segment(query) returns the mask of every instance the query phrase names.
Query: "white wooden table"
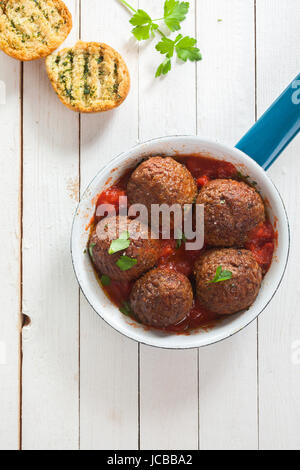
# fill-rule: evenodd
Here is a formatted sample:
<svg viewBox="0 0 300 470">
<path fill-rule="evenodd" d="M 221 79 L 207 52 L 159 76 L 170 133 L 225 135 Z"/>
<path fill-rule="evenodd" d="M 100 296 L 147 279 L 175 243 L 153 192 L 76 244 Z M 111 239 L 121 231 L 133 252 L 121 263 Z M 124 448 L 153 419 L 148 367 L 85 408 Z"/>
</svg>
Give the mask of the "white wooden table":
<svg viewBox="0 0 300 470">
<path fill-rule="evenodd" d="M 6 84 L 6 104 L 0 104 L 0 212 L 1 216 L 0 271 L 1 310 L 0 315 L 0 449 L 196 449 L 300 449 L 300 290 L 299 285 L 300 137 L 296 139 L 269 172 L 282 194 L 289 212 L 292 234 L 292 249 L 288 272 L 278 294 L 258 321 L 236 336 L 218 345 L 197 351 L 163 351 L 138 345 L 115 332 L 94 313 L 80 294 L 71 265 L 69 246 L 71 223 L 80 193 L 99 169 L 115 155 L 143 140 L 169 134 L 199 134 L 233 145 L 300 71 L 300 0 L 191 0 L 191 12 L 183 28 L 184 32 L 197 35 L 204 60 L 198 64 L 180 65 L 164 80 L 154 80 L 154 71 L 161 58 L 154 50 L 154 44 L 138 46 L 130 37 L 129 13 L 115 0 L 68 0 L 75 25 L 66 43 L 73 44 L 77 38 L 106 42 L 121 52 L 129 65 L 132 81 L 131 93 L 120 109 L 100 115 L 79 115 L 68 110 L 57 99 L 47 78 L 43 61 L 22 64 L 0 53 L 0 80 Z M 159 17 L 163 0 L 131 0 L 132 4 L 151 11 Z M 20 312 L 31 323 L 20 330 Z"/>
</svg>

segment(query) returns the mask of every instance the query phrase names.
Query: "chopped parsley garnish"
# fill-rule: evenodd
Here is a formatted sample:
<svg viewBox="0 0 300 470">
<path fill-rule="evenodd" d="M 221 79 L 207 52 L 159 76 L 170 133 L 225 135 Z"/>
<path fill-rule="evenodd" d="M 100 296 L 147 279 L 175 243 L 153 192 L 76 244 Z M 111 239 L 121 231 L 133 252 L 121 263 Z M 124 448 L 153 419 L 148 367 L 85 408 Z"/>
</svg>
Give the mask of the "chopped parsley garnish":
<svg viewBox="0 0 300 470">
<path fill-rule="evenodd" d="M 250 176 L 246 175 L 243 175 L 240 171 L 237 171 L 236 176 L 238 180 L 243 182 L 249 185 L 250 186 L 255 187 L 257 186 L 257 182 L 255 181 L 251 181 Z"/>
<path fill-rule="evenodd" d="M 227 270 L 223 270 L 222 266 L 219 266 L 216 271 L 216 274 L 213 280 L 209 281 L 209 283 L 217 283 L 226 281 L 232 279 L 232 272 Z"/>
<path fill-rule="evenodd" d="M 116 263 L 117 265 L 121 271 L 125 271 L 129 270 L 134 266 L 137 264 L 137 259 L 131 258 L 125 255 L 122 255 Z"/>
<path fill-rule="evenodd" d="M 185 242 L 187 241 L 186 237 L 184 233 L 180 234 L 176 240 L 176 248 L 178 249 L 182 246 L 182 242 L 186 243 Z"/>
<path fill-rule="evenodd" d="M 90 257 L 93 259 L 91 260 L 95 259 L 93 257 L 93 249 L 96 245 L 95 243 L 91 243 L 89 246 L 89 251 Z"/>
<path fill-rule="evenodd" d="M 108 252 L 110 255 L 116 253 L 120 251 L 126 250 L 130 245 L 129 233 L 128 231 L 123 231 L 118 239 L 112 241 L 109 249 Z"/>
<path fill-rule="evenodd" d="M 102 275 L 101 278 L 101 283 L 105 288 L 105 286 L 109 286 L 111 282 L 111 281 L 110 277 L 106 275 Z"/>
<path fill-rule="evenodd" d="M 84 95 L 89 95 L 91 90 L 90 91 L 90 87 L 86 84 L 84 84 Z"/>
<path fill-rule="evenodd" d="M 132 314 L 131 307 L 130 309 L 130 304 L 128 302 L 124 301 L 122 305 L 119 310 L 120 310 L 120 312 L 127 316 L 131 316 Z"/>
<path fill-rule="evenodd" d="M 89 57 L 90 56 L 86 55 L 84 57 L 84 77 L 86 77 L 88 75 L 89 71 Z"/>
</svg>

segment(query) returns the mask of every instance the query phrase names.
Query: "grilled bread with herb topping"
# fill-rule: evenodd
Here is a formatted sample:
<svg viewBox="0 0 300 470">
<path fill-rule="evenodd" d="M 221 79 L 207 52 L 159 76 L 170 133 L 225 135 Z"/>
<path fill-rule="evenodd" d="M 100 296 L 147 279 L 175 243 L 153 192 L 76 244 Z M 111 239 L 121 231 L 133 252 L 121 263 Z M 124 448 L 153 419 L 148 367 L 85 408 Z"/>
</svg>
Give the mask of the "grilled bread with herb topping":
<svg viewBox="0 0 300 470">
<path fill-rule="evenodd" d="M 24 61 L 28 61 L 38 59 L 46 56 L 53 52 L 67 37 L 72 27 L 72 18 L 70 13 L 65 4 L 60 0 L 0 0 L 0 47 L 5 53 L 14 58 Z"/>
<path fill-rule="evenodd" d="M 118 106 L 124 101 L 128 94 L 130 86 L 130 79 L 128 70 L 126 65 L 120 54 L 108 45 L 99 43 L 79 41 L 73 48 L 67 48 L 50 55 L 46 60 L 46 65 L 49 78 L 62 103 L 74 111 L 88 113 L 107 111 Z"/>
</svg>

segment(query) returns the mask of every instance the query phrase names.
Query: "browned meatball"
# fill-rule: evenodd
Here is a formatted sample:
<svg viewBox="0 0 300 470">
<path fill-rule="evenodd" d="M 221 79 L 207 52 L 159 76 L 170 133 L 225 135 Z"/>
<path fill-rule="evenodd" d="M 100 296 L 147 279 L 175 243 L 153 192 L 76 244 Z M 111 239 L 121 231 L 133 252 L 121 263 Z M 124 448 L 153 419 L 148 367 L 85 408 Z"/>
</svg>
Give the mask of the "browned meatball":
<svg viewBox="0 0 300 470">
<path fill-rule="evenodd" d="M 226 179 L 218 179 L 211 181 L 202 188 L 197 199 L 197 204 L 204 204 L 205 236 L 206 243 L 211 246 L 216 246 L 229 247 L 234 246 L 243 247 L 250 231 L 260 223 L 265 221 L 265 210 L 263 200 L 256 190 L 245 183 Z"/>
<path fill-rule="evenodd" d="M 175 271 L 164 268 L 156 268 L 147 273 L 134 284 L 130 297 L 130 303 L 132 311 L 137 317 L 141 323 L 160 328 L 176 324 L 183 320 L 189 313 L 193 304 L 193 292 L 190 282 L 187 277 Z"/>
<path fill-rule="evenodd" d="M 169 157 L 165 158 L 159 156 L 152 157 L 140 164 L 132 174 L 127 185 L 127 193 L 130 204 L 142 204 L 146 206 L 150 215 L 151 204 L 162 204 L 164 203 L 169 205 L 178 204 L 182 206 L 193 203 L 197 195 L 197 186 L 191 174 L 186 167 Z"/>
<path fill-rule="evenodd" d="M 111 279 L 119 281 L 129 281 L 137 278 L 155 265 L 160 255 L 160 241 L 153 238 L 154 236 L 147 227 L 136 220 L 131 220 L 126 217 L 116 216 L 118 217 L 108 217 L 100 221 L 92 233 L 89 243 L 89 251 L 95 267 L 99 273 L 109 276 Z M 108 253 L 112 241 L 118 239 L 123 232 L 129 230 L 130 240 L 130 244 L 128 248 L 113 254 Z M 127 270 L 123 271 L 116 264 L 122 255 L 137 260 L 137 264 Z"/>
<path fill-rule="evenodd" d="M 228 249 L 215 249 L 206 251 L 198 260 L 195 265 L 195 271 L 197 295 L 203 306 L 220 315 L 233 314 L 248 308 L 253 304 L 260 290 L 262 279 L 262 272 L 260 267 L 254 258 L 251 252 L 247 250 L 230 248 Z M 222 266 L 222 270 L 226 270 L 232 272 L 232 278 L 226 281 L 215 283 L 209 282 L 214 279 L 219 266 Z"/>
</svg>

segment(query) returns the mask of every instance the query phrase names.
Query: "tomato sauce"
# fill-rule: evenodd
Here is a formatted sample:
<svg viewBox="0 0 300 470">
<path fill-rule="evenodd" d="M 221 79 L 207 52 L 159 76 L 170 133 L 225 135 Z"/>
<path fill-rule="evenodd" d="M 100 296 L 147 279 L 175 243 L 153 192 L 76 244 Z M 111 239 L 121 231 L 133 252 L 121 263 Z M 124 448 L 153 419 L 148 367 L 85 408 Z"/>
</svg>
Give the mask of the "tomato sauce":
<svg viewBox="0 0 300 470">
<path fill-rule="evenodd" d="M 200 156 L 183 156 L 176 159 L 186 165 L 186 166 L 192 174 L 196 180 L 203 178 L 206 182 L 212 179 L 235 178 L 237 177 L 238 172 L 236 168 L 232 163 L 221 160 L 216 160 L 208 157 Z"/>
<path fill-rule="evenodd" d="M 175 158 L 187 167 L 195 179 L 200 189 L 212 179 L 229 178 L 246 181 L 247 177 L 240 175 L 235 166 L 229 162 L 215 160 L 209 157 L 197 156 L 183 156 Z M 161 240 L 161 251 L 158 266 L 175 270 L 189 277 L 193 285 L 192 275 L 195 262 L 205 247 L 201 250 L 191 251 L 187 250 L 185 242 L 174 239 Z M 263 270 L 263 274 L 267 273 L 271 265 L 275 248 L 276 236 L 272 224 L 268 220 L 255 228 L 249 235 L 245 248 L 252 252 L 256 260 Z M 204 308 L 196 299 L 188 317 L 178 324 L 170 326 L 163 330 L 179 334 L 189 334 L 189 330 L 212 328 L 222 317 Z M 126 195 L 126 186 L 132 170 L 128 170 L 118 182 L 98 195 L 96 205 L 96 213 L 98 205 L 110 204 L 118 214 L 120 209 L 119 204 L 119 198 Z M 127 304 L 134 281 L 128 282 L 111 281 L 109 285 L 102 288 L 114 304 L 120 308 Z M 91 228 L 100 220 L 95 214 L 94 218 L 91 223 Z"/>
<path fill-rule="evenodd" d="M 252 252 L 256 260 L 261 267 L 264 274 L 266 274 L 270 267 L 272 262 L 275 245 L 276 238 L 275 234 L 274 229 L 271 223 L 267 220 L 266 222 L 262 223 L 253 229 L 253 230 L 249 235 L 248 240 L 245 247 Z"/>
</svg>

